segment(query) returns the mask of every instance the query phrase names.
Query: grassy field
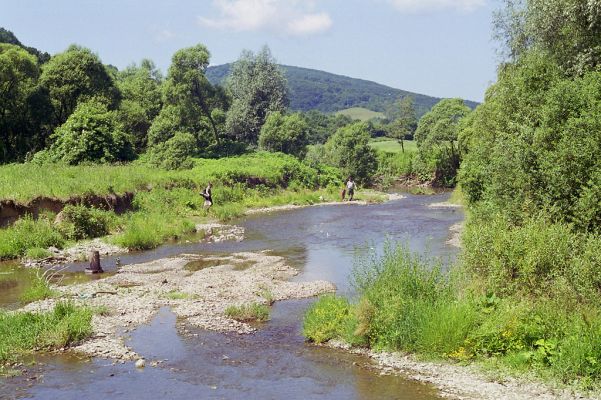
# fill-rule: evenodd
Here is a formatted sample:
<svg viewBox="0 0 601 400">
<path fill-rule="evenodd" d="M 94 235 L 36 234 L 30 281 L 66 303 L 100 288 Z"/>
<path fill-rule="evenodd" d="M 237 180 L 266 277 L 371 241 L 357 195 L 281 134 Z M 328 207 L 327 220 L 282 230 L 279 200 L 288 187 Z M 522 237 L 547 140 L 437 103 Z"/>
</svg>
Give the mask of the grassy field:
<svg viewBox="0 0 601 400">
<path fill-rule="evenodd" d="M 132 209 L 124 214 L 117 215 L 111 211 L 91 210 L 81 206 L 72 206 L 68 213 L 63 212 L 63 220 L 57 224 L 54 213 L 45 212 L 37 220 L 26 216 L 8 228 L 0 229 L 0 259 L 12 259 L 35 254 L 47 255 L 46 249 L 51 246 L 65 248 L 77 241 L 106 235 L 105 240 L 132 250 L 152 249 L 170 239 L 194 232 L 196 224 L 212 220 L 226 221 L 243 215 L 247 209 L 290 204 L 305 205 L 336 200 L 342 179 L 338 170 L 330 167 L 309 167 L 291 156 L 269 153 L 254 153 L 249 155 L 218 159 L 196 159 L 194 169 L 177 171 L 166 171 L 134 163 L 126 166 L 91 166 L 69 167 L 53 165 L 42 168 L 27 164 L 14 164 L 0 167 L 0 200 L 9 199 L 26 204 L 34 198 L 49 197 L 65 200 L 71 197 L 93 194 L 100 195 L 111 193 L 135 192 Z M 207 211 L 203 206 L 204 200 L 198 193 L 208 182 L 212 182 L 214 205 Z M 379 201 L 378 194 L 358 193 L 364 200 Z"/>
<path fill-rule="evenodd" d="M 381 119 L 386 118 L 384 114 L 380 112 L 376 112 L 365 108 L 359 107 L 350 108 L 336 112 L 336 114 L 345 115 L 355 120 L 367 121 L 375 118 L 379 118 Z"/>
<path fill-rule="evenodd" d="M 370 146 L 379 152 L 394 153 L 402 153 L 402 148 L 398 141 L 394 139 L 390 139 L 388 140 L 384 140 L 374 141 L 370 142 Z M 405 152 L 417 152 L 417 146 L 415 141 L 411 141 L 405 140 L 403 144 Z"/>
<path fill-rule="evenodd" d="M 318 171 L 305 166 L 293 157 L 281 154 L 265 153 L 260 152 L 242 156 L 219 159 L 196 159 L 194 169 L 175 171 L 166 171 L 140 163 L 133 163 L 121 166 L 109 165 L 79 166 L 51 165 L 38 166 L 33 164 L 12 164 L 0 166 L 0 200 L 13 200 L 24 204 L 39 196 L 65 200 L 70 197 L 91 194 L 103 195 L 113 193 L 135 192 L 142 189 L 146 190 L 151 188 L 181 186 L 187 187 L 194 186 L 203 187 L 210 181 L 226 184 L 243 183 L 249 179 L 269 187 L 286 186 L 293 182 L 306 186 L 319 186 L 328 177 Z"/>
</svg>

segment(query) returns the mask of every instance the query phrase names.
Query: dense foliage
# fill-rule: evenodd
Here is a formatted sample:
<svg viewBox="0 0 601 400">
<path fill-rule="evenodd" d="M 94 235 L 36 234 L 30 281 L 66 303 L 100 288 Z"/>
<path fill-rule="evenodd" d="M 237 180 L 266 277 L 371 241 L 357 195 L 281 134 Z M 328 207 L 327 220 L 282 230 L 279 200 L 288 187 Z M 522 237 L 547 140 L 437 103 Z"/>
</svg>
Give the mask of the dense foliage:
<svg viewBox="0 0 601 400">
<path fill-rule="evenodd" d="M 258 142 L 259 148 L 270 151 L 295 155 L 302 158 L 306 151 L 309 127 L 303 118 L 299 114 L 284 115 L 279 112 L 272 112 L 267 118 L 261 130 Z"/>
<path fill-rule="evenodd" d="M 232 65 L 232 70 L 225 84 L 232 97 L 232 104 L 226 116 L 226 129 L 228 136 L 232 139 L 252 144 L 257 143 L 261 128 L 270 112 L 285 112 L 289 104 L 287 82 L 283 74 L 268 48 L 264 47 L 259 53 L 255 54 L 249 51 L 244 51 L 239 60 Z"/>
<path fill-rule="evenodd" d="M 367 183 L 370 178 L 377 168 L 377 160 L 375 151 L 369 145 L 370 136 L 367 127 L 366 123 L 356 123 L 351 125 L 341 128 L 329 139 L 324 148 L 325 152 L 325 158 L 323 162 L 339 167 L 346 176 L 352 176 L 353 179 L 361 183 Z"/>
<path fill-rule="evenodd" d="M 470 110 L 461 99 L 445 99 L 436 104 L 433 108 L 420 119 L 415 134 L 415 139 L 419 148 L 416 169 L 423 179 L 444 186 L 454 186 L 457 172 L 461 159 L 461 150 L 457 144 L 460 125 L 463 118 L 469 114 Z"/>
</svg>

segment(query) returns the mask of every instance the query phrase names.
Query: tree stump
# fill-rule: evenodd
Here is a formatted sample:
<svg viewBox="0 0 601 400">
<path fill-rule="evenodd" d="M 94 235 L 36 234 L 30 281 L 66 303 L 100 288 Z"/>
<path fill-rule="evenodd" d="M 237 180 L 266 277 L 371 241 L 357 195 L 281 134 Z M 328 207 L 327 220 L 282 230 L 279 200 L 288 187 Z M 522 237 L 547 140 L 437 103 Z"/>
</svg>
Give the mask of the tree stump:
<svg viewBox="0 0 601 400">
<path fill-rule="evenodd" d="M 94 274 L 98 273 L 102 273 L 104 272 L 100 264 L 100 258 L 99 251 L 92 251 L 90 254 L 90 263 L 89 267 L 85 269 L 85 272 L 88 273 Z"/>
</svg>

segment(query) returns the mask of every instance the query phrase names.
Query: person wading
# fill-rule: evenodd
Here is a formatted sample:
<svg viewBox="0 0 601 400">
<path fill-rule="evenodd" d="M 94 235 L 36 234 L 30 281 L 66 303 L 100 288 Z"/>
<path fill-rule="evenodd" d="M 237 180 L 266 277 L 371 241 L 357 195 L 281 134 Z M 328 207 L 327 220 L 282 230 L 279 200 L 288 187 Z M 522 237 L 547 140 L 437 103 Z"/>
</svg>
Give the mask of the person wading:
<svg viewBox="0 0 601 400">
<path fill-rule="evenodd" d="M 211 187 L 212 189 L 212 184 L 209 182 L 207 186 L 200 194 L 205 200 L 204 205 L 207 211 L 211 207 L 213 203 L 212 196 Z"/>
<path fill-rule="evenodd" d="M 348 202 L 349 201 L 353 201 L 355 188 L 356 188 L 356 185 L 351 176 L 350 175 L 346 183 L 346 191 L 349 198 Z"/>
</svg>

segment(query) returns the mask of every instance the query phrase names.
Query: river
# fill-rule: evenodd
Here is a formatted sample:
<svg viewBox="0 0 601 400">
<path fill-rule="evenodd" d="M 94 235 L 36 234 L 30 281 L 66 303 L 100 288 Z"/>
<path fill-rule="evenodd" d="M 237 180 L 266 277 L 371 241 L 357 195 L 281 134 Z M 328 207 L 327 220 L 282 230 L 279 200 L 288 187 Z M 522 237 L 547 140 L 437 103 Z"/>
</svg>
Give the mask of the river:
<svg viewBox="0 0 601 400">
<path fill-rule="evenodd" d="M 32 367 L 39 378 L 32 380 L 21 378 L 1 379 L 0 398 L 65 399 L 152 399 L 157 398 L 202 399 L 405 399 L 427 400 L 440 398 L 432 387 L 395 376 L 383 375 L 365 358 L 305 343 L 300 333 L 303 313 L 313 300 L 277 302 L 273 307 L 270 321 L 252 335 L 223 334 L 196 329 L 179 322 L 167 307 L 161 310 L 151 324 L 140 327 L 129 335 L 128 344 L 148 360 L 166 360 L 157 367 L 134 368 L 133 363 L 117 364 L 101 359 L 81 359 L 71 356 L 36 356 L 37 365 Z M 353 296 L 349 276 L 356 254 L 367 250 L 380 251 L 387 240 L 406 243 L 412 251 L 427 253 L 448 265 L 456 255 L 457 249 L 447 245 L 450 227 L 463 219 L 462 210 L 454 208 L 433 208 L 428 205 L 447 200 L 447 193 L 431 196 L 413 196 L 381 204 L 365 206 L 321 206 L 247 217 L 233 223 L 245 227 L 245 240 L 240 242 L 168 244 L 151 251 L 128 254 L 120 257 L 123 263 L 136 263 L 186 253 L 207 254 L 269 250 L 286 258 L 291 265 L 299 269 L 297 280 L 326 279 L 336 284 L 340 293 Z M 13 304 L 6 292 L 0 299 L 0 304 L 6 308 Z M 103 265 L 109 269 L 114 263 L 114 258 L 103 259 Z M 6 265 L 1 270 L 24 274 Z M 83 269 L 83 264 L 70 266 L 73 271 Z"/>
</svg>

